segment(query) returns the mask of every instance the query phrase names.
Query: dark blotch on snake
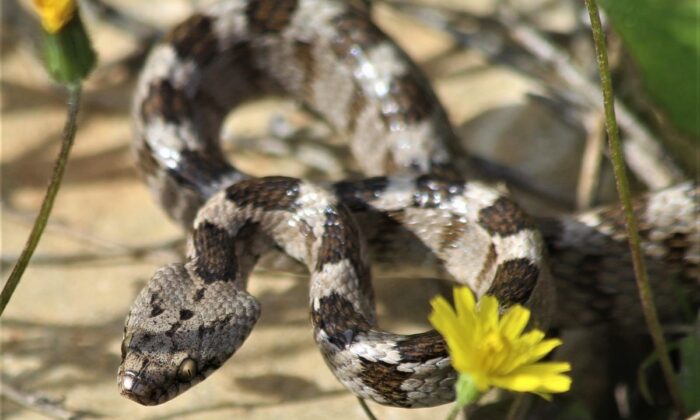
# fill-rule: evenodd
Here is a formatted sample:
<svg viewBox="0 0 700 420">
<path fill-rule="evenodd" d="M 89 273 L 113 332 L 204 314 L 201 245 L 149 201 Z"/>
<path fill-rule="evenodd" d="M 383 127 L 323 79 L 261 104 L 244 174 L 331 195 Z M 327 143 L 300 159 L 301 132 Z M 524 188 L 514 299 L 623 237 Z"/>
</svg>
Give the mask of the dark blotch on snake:
<svg viewBox="0 0 700 420">
<path fill-rule="evenodd" d="M 565 227 L 562 221 L 558 219 L 554 218 L 548 218 L 536 218 L 535 220 L 537 227 L 541 233 L 545 244 L 549 246 L 551 253 L 552 251 L 552 245 L 556 242 L 563 231 L 564 231 Z"/>
<path fill-rule="evenodd" d="M 198 288 L 193 297 L 193 299 L 195 302 L 199 302 L 204 296 L 205 290 L 204 288 L 200 288 L 199 290 Z"/>
<path fill-rule="evenodd" d="M 445 342 L 437 331 L 433 330 L 425 333 L 410 335 L 404 340 L 397 342 L 395 346 L 402 356 L 402 362 L 409 363 L 422 363 L 432 359 L 448 357 L 447 347 Z"/>
<path fill-rule="evenodd" d="M 285 29 L 292 20 L 292 16 L 298 5 L 297 0 L 261 0 L 259 1 L 252 1 L 248 3 L 245 11 L 248 21 L 250 30 L 255 33 L 278 33 Z"/>
<path fill-rule="evenodd" d="M 162 118 L 167 122 L 175 124 L 179 124 L 183 121 L 189 118 L 192 114 L 190 105 L 191 101 L 183 91 L 173 86 L 170 80 L 164 79 L 149 85 L 146 97 L 143 101 L 140 110 L 143 120 L 147 121 L 151 119 Z"/>
<path fill-rule="evenodd" d="M 371 326 L 363 316 L 357 312 L 350 301 L 335 293 L 333 293 L 319 299 L 319 307 L 316 309 L 312 309 L 311 317 L 316 328 L 325 331 L 328 336 L 328 341 L 338 348 L 342 349 L 350 345 L 358 334 L 369 330 Z"/>
<path fill-rule="evenodd" d="M 205 151 L 184 149 L 180 151 L 180 157 L 175 168 L 167 168 L 168 175 L 180 186 L 194 191 L 198 191 L 202 185 L 216 185 L 220 180 L 222 174 L 230 173 L 233 169 L 220 155 L 212 154 Z"/>
<path fill-rule="evenodd" d="M 217 226 L 209 221 L 204 221 L 193 231 L 193 241 L 195 254 L 192 260 L 195 272 L 206 284 L 218 281 L 231 281 L 235 280 L 237 268 L 237 261 L 235 253 L 235 247 L 233 239 L 225 229 Z"/>
<path fill-rule="evenodd" d="M 150 315 L 150 317 L 155 317 L 163 313 L 164 311 L 165 310 L 161 307 L 157 305 L 154 305 L 152 308 Z"/>
<path fill-rule="evenodd" d="M 375 361 L 370 361 L 363 358 L 359 358 L 362 368 L 358 375 L 362 382 L 376 391 L 384 398 L 388 399 L 392 405 L 401 406 L 409 406 L 409 400 L 407 394 L 401 388 L 404 381 L 414 374 L 411 372 L 403 372 L 398 370 L 398 365 L 384 362 L 379 360 Z"/>
<path fill-rule="evenodd" d="M 390 128 L 396 118 L 411 124 L 418 123 L 431 116 L 435 109 L 435 101 L 430 93 L 430 90 L 424 87 L 428 83 L 419 79 L 415 73 L 407 73 L 401 76 L 392 78 L 388 94 L 396 104 L 397 108 L 392 108 L 391 112 L 384 112 L 383 117 Z"/>
<path fill-rule="evenodd" d="M 208 327 L 204 325 L 200 325 L 198 328 L 197 333 L 199 341 L 203 340 L 204 336 L 214 331 L 214 329 L 210 327 Z"/>
<path fill-rule="evenodd" d="M 194 314 L 191 310 L 185 309 L 181 309 L 179 315 L 180 320 L 187 320 L 191 318 Z"/>
<path fill-rule="evenodd" d="M 503 304 L 509 304 L 522 303 L 526 302 L 535 287 L 539 274 L 539 270 L 528 258 L 519 258 L 506 261 L 499 265 L 493 283 L 486 294 L 496 296 Z"/>
<path fill-rule="evenodd" d="M 344 59 L 350 55 L 351 49 L 358 46 L 366 51 L 379 44 L 385 40 L 385 35 L 371 22 L 366 13 L 355 8 L 350 8 L 345 12 L 336 17 L 332 21 L 332 25 L 336 30 L 338 35 L 332 39 L 331 48 L 340 59 Z"/>
<path fill-rule="evenodd" d="M 176 331 L 180 328 L 182 324 L 178 321 L 174 322 L 171 327 L 165 334 L 166 336 L 171 337 L 175 334 Z"/>
<path fill-rule="evenodd" d="M 191 59 L 200 65 L 205 64 L 215 57 L 217 52 L 217 36 L 212 29 L 212 19 L 207 16 L 199 14 L 195 14 L 175 27 L 168 36 L 166 41 L 172 44 L 178 56 L 182 59 Z"/>
<path fill-rule="evenodd" d="M 233 202 L 240 207 L 244 207 L 250 205 L 265 210 L 282 210 L 291 211 L 295 209 L 294 205 L 299 195 L 299 180 L 294 178 L 277 176 L 273 177 L 268 177 L 243 180 L 227 188 L 226 193 L 227 199 Z"/>
<path fill-rule="evenodd" d="M 316 80 L 315 67 L 315 58 L 313 54 L 313 45 L 307 42 L 296 41 L 294 44 L 294 55 L 298 64 L 303 70 L 302 94 L 305 100 L 311 100 L 313 97 L 313 81 Z"/>
<path fill-rule="evenodd" d="M 512 201 L 506 198 L 502 197 L 496 200 L 494 204 L 479 211 L 479 224 L 487 230 L 491 234 L 497 234 L 504 237 L 515 234 L 523 230 L 534 228 L 534 224 L 528 216 Z"/>
<path fill-rule="evenodd" d="M 335 193 L 339 200 L 343 202 L 350 210 L 354 212 L 367 210 L 370 207 L 368 203 L 380 197 L 389 185 L 389 181 L 387 177 L 373 177 L 358 181 L 342 181 L 334 184 Z"/>
<path fill-rule="evenodd" d="M 219 333 L 221 332 L 221 326 L 227 326 L 234 315 L 233 313 L 229 313 L 215 323 L 210 324 L 206 325 L 201 325 L 198 327 L 197 334 L 200 341 L 206 336 Z"/>
</svg>

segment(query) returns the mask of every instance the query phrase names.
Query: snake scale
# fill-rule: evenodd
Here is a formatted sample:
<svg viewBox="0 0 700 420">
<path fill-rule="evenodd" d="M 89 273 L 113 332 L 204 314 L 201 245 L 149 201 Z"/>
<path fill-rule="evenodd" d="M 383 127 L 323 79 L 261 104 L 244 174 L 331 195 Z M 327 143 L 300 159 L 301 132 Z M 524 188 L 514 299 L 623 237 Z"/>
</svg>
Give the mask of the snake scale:
<svg viewBox="0 0 700 420">
<path fill-rule="evenodd" d="M 531 219 L 501 189 L 479 179 L 457 155 L 456 137 L 443 109 L 422 73 L 404 52 L 372 23 L 363 6 L 332 0 L 228 0 L 209 6 L 181 23 L 151 52 L 136 88 L 134 112 L 138 164 L 148 184 L 167 214 L 189 231 L 186 261 L 161 267 L 137 297 L 126 321 L 118 379 L 121 394 L 144 405 L 164 403 L 204 379 L 221 365 L 242 345 L 260 315 L 260 303 L 246 291 L 247 278 L 261 256 L 277 249 L 305 265 L 310 273 L 310 309 L 315 339 L 328 366 L 341 383 L 359 397 L 398 407 L 426 407 L 453 401 L 454 375 L 443 339 L 434 331 L 408 335 L 394 334 L 377 328 L 369 261 L 410 271 L 434 266 L 439 275 L 468 286 L 478 295 L 493 294 L 506 306 L 520 302 L 532 308 L 538 324 L 565 327 L 610 322 L 638 326 L 636 298 L 624 243 L 622 215 L 615 209 L 603 209 L 563 218 Z M 245 101 L 269 94 L 286 94 L 314 111 L 346 139 L 360 167 L 369 178 L 322 184 L 280 176 L 254 178 L 236 169 L 226 160 L 219 144 L 220 127 L 228 111 Z M 671 277 L 683 283 L 692 305 L 698 307 L 698 222 L 694 214 L 698 188 L 689 182 L 648 196 L 637 202 L 645 249 L 661 300 L 669 296 Z M 660 303 L 663 319 L 678 317 L 677 305 Z"/>
</svg>

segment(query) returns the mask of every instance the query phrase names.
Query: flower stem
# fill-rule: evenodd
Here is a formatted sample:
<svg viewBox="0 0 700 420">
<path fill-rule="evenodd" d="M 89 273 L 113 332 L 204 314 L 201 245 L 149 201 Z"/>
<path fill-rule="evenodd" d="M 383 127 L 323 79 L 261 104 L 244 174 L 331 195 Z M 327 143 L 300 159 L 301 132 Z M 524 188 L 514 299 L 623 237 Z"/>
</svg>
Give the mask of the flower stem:
<svg viewBox="0 0 700 420">
<path fill-rule="evenodd" d="M 446 418 L 446 420 L 455 420 L 462 408 L 462 406 L 458 404 L 454 404 L 451 410 Z"/>
<path fill-rule="evenodd" d="M 615 115 L 613 90 L 608 63 L 606 45 L 597 5 L 595 0 L 585 0 L 591 24 L 603 94 L 606 124 L 611 158 L 618 192 L 625 216 L 628 239 L 637 286 L 647 326 L 653 341 L 668 388 L 677 410 L 683 418 L 685 411 L 679 386 L 676 381 L 661 327 L 653 300 L 653 294 L 651 290 L 644 259 L 640 247 L 640 242 L 636 217 L 632 208 L 629 184 L 622 156 L 618 129 Z"/>
<path fill-rule="evenodd" d="M 526 411 L 527 407 L 527 403 L 526 398 L 528 398 L 528 394 L 520 393 L 516 395 L 516 396 L 510 406 L 505 420 L 516 420 L 523 417 L 521 411 Z"/>
<path fill-rule="evenodd" d="M 474 402 L 479 398 L 480 394 L 472 377 L 466 373 L 461 373 L 457 379 L 455 386 L 456 401 L 452 409 L 448 415 L 446 420 L 454 420 L 459 412 L 470 404 Z M 466 412 L 465 417 L 466 419 Z"/>
<path fill-rule="evenodd" d="M 79 108 L 81 89 L 80 84 L 68 85 L 68 113 L 62 136 L 61 150 L 54 166 L 51 180 L 44 197 L 43 202 L 25 246 L 0 294 L 0 316 L 3 313 L 16 288 L 19 283 L 32 256 L 38 244 L 46 225 L 62 180 L 71 147 L 72 147 L 77 127 L 77 116 Z"/>
<path fill-rule="evenodd" d="M 374 415 L 364 399 L 359 397 L 357 397 L 357 399 L 364 412 L 368 418 L 370 420 L 377 420 L 377 417 Z"/>
</svg>

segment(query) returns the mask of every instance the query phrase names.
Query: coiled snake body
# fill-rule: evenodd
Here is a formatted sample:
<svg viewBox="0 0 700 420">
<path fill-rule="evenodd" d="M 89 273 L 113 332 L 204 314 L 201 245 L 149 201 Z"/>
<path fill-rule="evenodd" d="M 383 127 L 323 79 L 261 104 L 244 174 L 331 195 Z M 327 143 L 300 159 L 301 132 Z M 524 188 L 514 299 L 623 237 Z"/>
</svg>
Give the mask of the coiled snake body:
<svg viewBox="0 0 700 420">
<path fill-rule="evenodd" d="M 404 52 L 374 26 L 362 8 L 330 0 L 229 0 L 214 5 L 184 21 L 151 53 L 137 87 L 134 109 L 138 165 L 167 214 L 190 230 L 186 263 L 171 264 L 159 269 L 139 295 L 127 316 L 118 381 L 122 394 L 144 405 L 165 402 L 207 377 L 238 349 L 258 319 L 261 305 L 245 291 L 247 278 L 260 256 L 275 248 L 306 265 L 311 275 L 310 301 L 315 340 L 336 377 L 356 395 L 384 404 L 405 407 L 432 406 L 453 400 L 454 375 L 443 339 L 434 331 L 404 336 L 380 330 L 376 325 L 368 259 L 411 267 L 422 265 L 438 266 L 452 280 L 467 285 L 479 295 L 494 294 L 506 306 L 519 302 L 532 308 L 540 325 L 545 326 L 550 319 L 555 291 L 566 301 L 553 321 L 562 327 L 635 318 L 619 296 L 635 296 L 621 241 L 621 217 L 613 210 L 602 210 L 573 217 L 532 221 L 504 192 L 481 181 L 461 181 L 457 174 L 473 176 L 468 165 L 456 159 L 456 138 L 442 108 L 424 77 Z M 373 178 L 322 185 L 287 177 L 252 178 L 234 168 L 225 159 L 218 143 L 220 126 L 228 111 L 242 102 L 269 93 L 290 95 L 316 112 L 349 141 L 350 147 L 364 173 Z M 645 198 L 638 207 L 653 272 L 671 273 L 692 290 L 691 303 L 697 306 L 698 223 L 692 211 L 698 188 L 687 183 Z M 552 264 L 545 265 L 545 251 L 538 226 L 544 233 Z M 665 317 L 678 315 L 675 306 L 666 304 Z M 579 270 L 592 264 L 608 271 Z"/>
</svg>

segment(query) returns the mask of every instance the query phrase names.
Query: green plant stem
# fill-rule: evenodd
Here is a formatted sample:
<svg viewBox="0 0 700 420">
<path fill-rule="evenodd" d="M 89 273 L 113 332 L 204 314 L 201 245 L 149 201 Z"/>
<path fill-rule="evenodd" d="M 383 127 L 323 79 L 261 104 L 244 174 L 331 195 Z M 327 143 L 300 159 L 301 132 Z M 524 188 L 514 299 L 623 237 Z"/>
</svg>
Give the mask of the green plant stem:
<svg viewBox="0 0 700 420">
<path fill-rule="evenodd" d="M 374 415 L 364 399 L 359 397 L 357 397 L 357 399 L 364 412 L 368 418 L 370 420 L 378 420 L 376 416 Z"/>
<path fill-rule="evenodd" d="M 458 404 L 454 404 L 447 417 L 446 416 L 446 420 L 455 420 L 462 409 L 463 407 Z"/>
<path fill-rule="evenodd" d="M 26 244 L 7 281 L 0 295 L 0 316 L 3 313 L 16 288 L 20 281 L 31 258 L 38 244 L 46 225 L 62 180 L 69 154 L 74 141 L 77 127 L 77 121 L 81 92 L 80 84 L 68 86 L 68 111 L 67 120 L 62 135 L 61 149 L 54 167 L 50 183 L 46 191 L 40 210 Z"/>
<path fill-rule="evenodd" d="M 606 45 L 597 5 L 595 0 L 585 0 L 591 23 L 593 37 L 603 93 L 606 126 L 609 142 L 610 153 L 618 192 L 623 209 L 634 271 L 641 302 L 647 326 L 652 338 L 668 388 L 677 410 L 681 416 L 685 418 L 685 411 L 679 386 L 676 381 L 661 327 L 656 310 L 644 260 L 640 247 L 640 242 L 636 217 L 633 211 L 629 185 L 622 155 L 618 129 L 615 115 L 613 90 L 608 62 Z"/>
<path fill-rule="evenodd" d="M 520 393 L 516 395 L 516 396 L 510 406 L 505 420 L 516 420 L 523 417 L 521 411 L 526 411 L 522 409 L 526 407 L 527 403 L 526 399 L 530 396 L 524 393 Z"/>
</svg>

